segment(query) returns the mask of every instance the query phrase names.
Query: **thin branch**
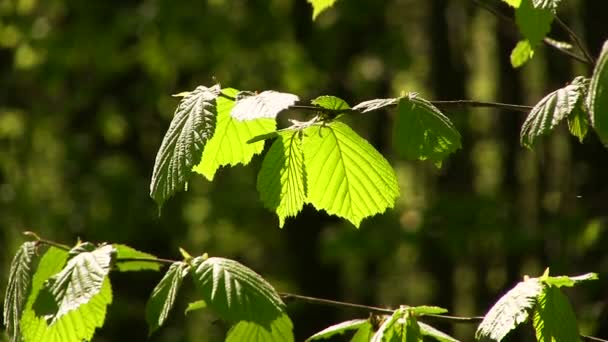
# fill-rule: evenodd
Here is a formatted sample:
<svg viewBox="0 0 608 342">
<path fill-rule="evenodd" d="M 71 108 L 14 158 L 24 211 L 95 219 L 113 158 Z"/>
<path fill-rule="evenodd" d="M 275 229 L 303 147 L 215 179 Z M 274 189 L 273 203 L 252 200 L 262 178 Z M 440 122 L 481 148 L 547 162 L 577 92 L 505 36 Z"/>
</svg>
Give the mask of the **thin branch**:
<svg viewBox="0 0 608 342">
<path fill-rule="evenodd" d="M 557 44 L 555 40 L 546 37 L 543 39 L 543 43 L 558 50 L 562 53 L 565 54 L 578 61 L 585 64 L 590 64 L 588 60 L 584 57 L 580 56 L 577 54 Z"/>
<path fill-rule="evenodd" d="M 177 260 L 166 259 L 160 258 L 156 258 L 136 257 L 132 257 L 128 258 L 117 258 L 116 261 L 117 263 L 124 262 L 146 262 L 162 264 L 172 264 L 178 262 Z"/>
<path fill-rule="evenodd" d="M 599 338 L 597 337 L 586 335 L 580 334 L 580 335 L 584 340 L 600 342 L 608 342 L 608 340 Z"/>
<path fill-rule="evenodd" d="M 581 51 L 584 55 L 586 59 L 589 64 L 594 65 L 596 62 L 585 45 L 582 41 L 570 27 L 562 21 L 559 17 L 555 16 L 555 19 L 559 26 L 563 28 L 568 34 L 575 44 Z"/>
<path fill-rule="evenodd" d="M 37 242 L 41 244 L 45 244 L 62 250 L 69 251 L 70 251 L 71 248 L 69 246 L 52 241 L 42 238 L 38 235 L 35 233 L 31 231 L 26 231 L 22 233 L 25 236 L 32 238 Z"/>
</svg>

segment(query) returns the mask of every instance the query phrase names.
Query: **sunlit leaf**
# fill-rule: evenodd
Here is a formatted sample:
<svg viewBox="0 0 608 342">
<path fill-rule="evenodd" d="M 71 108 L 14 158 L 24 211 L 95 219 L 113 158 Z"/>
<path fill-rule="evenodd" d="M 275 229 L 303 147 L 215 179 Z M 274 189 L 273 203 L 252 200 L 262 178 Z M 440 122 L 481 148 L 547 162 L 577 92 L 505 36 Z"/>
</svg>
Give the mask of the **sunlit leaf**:
<svg viewBox="0 0 608 342">
<path fill-rule="evenodd" d="M 170 267 L 161 280 L 154 289 L 146 305 L 146 319 L 149 329 L 150 334 L 157 330 L 166 320 L 174 304 L 183 280 L 188 274 L 190 267 L 189 265 L 183 262 L 174 262 Z"/>
<path fill-rule="evenodd" d="M 15 342 L 20 340 L 20 334 L 19 323 L 27 298 L 28 291 L 34 272 L 34 265 L 38 258 L 36 252 L 37 245 L 36 242 L 30 241 L 22 244 L 15 254 L 12 261 L 8 279 L 8 283 L 5 294 L 3 315 L 7 333 L 11 341 Z"/>
<path fill-rule="evenodd" d="M 253 322 L 241 321 L 234 325 L 229 331 L 226 337 L 226 342 L 294 342 L 293 329 L 293 325 L 290 319 L 286 314 L 283 314 L 272 321 L 268 328 Z"/>
<path fill-rule="evenodd" d="M 219 85 L 209 88 L 201 86 L 185 95 L 178 106 L 173 119 L 157 153 L 150 186 L 150 194 L 160 207 L 171 196 L 179 190 L 183 189 L 190 176 L 192 167 L 198 163 L 204 147 L 214 133 L 216 125 L 216 99 L 220 91 Z"/>
<path fill-rule="evenodd" d="M 207 306 L 206 302 L 203 300 L 199 300 L 189 303 L 185 311 L 185 313 L 186 315 L 193 311 L 194 311 L 206 308 Z"/>
<path fill-rule="evenodd" d="M 347 219 L 357 227 L 363 219 L 384 212 L 387 208 L 392 208 L 399 193 L 399 189 L 394 171 L 386 159 L 365 140 L 359 136 L 347 125 L 337 121 L 324 125 L 315 125 L 304 129 L 303 148 L 306 172 L 308 201 L 318 210 L 324 210 L 331 214 Z"/>
<path fill-rule="evenodd" d="M 397 309 L 392 316 L 385 320 L 378 330 L 371 339 L 371 342 L 397 341 L 410 342 L 422 342 L 422 335 L 416 318 L 407 311 L 407 309 Z"/>
<path fill-rule="evenodd" d="M 509 332 L 528 319 L 531 310 L 536 303 L 536 298 L 542 291 L 542 285 L 538 279 L 532 278 L 519 283 L 499 299 L 488 312 L 479 326 L 476 333 L 476 338 L 481 341 L 501 341 Z"/>
<path fill-rule="evenodd" d="M 318 15 L 325 10 L 333 5 L 336 1 L 337 0 L 308 0 L 308 2 L 312 4 L 313 8 L 313 20 L 315 20 Z"/>
<path fill-rule="evenodd" d="M 517 44 L 511 53 L 510 58 L 511 63 L 513 67 L 517 68 L 523 65 L 534 56 L 534 51 L 528 40 L 520 40 Z"/>
<path fill-rule="evenodd" d="M 121 261 L 122 259 L 145 258 L 154 260 L 158 258 L 151 254 L 139 251 L 129 246 L 120 244 L 112 244 L 116 251 L 116 268 L 122 272 L 133 271 L 150 270 L 159 271 L 162 265 L 158 262 L 150 261 L 134 261 L 136 260 Z"/>
<path fill-rule="evenodd" d="M 533 5 L 535 8 L 546 9 L 556 10 L 561 0 L 532 0 Z"/>
<path fill-rule="evenodd" d="M 502 0 L 506 3 L 515 8 L 518 8 L 520 5 L 522 0 Z"/>
<path fill-rule="evenodd" d="M 597 280 L 599 276 L 595 273 L 588 273 L 586 274 L 572 277 L 568 276 L 554 276 L 542 277 L 541 280 L 545 284 L 559 288 L 562 287 L 572 287 L 584 282 L 592 280 Z"/>
<path fill-rule="evenodd" d="M 362 113 L 366 113 L 377 110 L 382 109 L 386 107 L 390 107 L 395 106 L 399 102 L 399 98 L 388 98 L 384 99 L 375 99 L 362 102 L 358 104 L 351 109 L 359 111 Z"/>
<path fill-rule="evenodd" d="M 259 275 L 243 265 L 233 260 L 215 257 L 205 259 L 198 257 L 191 262 L 194 268 L 193 278 L 202 298 L 213 311 L 225 320 L 235 322 L 244 320 L 256 323 L 267 328 L 284 312 L 285 306 L 274 288 Z"/>
<path fill-rule="evenodd" d="M 431 337 L 440 342 L 460 342 L 460 341 L 445 333 L 429 325 L 422 322 L 418 322 L 419 328 L 420 326 L 420 331 L 423 336 L 427 336 Z"/>
<path fill-rule="evenodd" d="M 606 41 L 603 46 L 601 54 L 597 62 L 591 79 L 587 102 L 590 112 L 591 123 L 600 138 L 605 145 L 608 145 L 608 41 Z"/>
<path fill-rule="evenodd" d="M 312 104 L 326 109 L 337 110 L 344 110 L 351 109 L 347 102 L 340 98 L 333 96 L 328 95 L 324 95 L 316 98 L 311 101 Z"/>
<path fill-rule="evenodd" d="M 578 141 L 582 143 L 588 132 L 589 124 L 589 117 L 587 113 L 582 109 L 582 105 L 578 105 L 574 110 L 568 117 L 568 127 L 571 134 L 580 140 Z"/>
<path fill-rule="evenodd" d="M 368 321 L 367 324 L 360 326 L 351 339 L 350 342 L 368 342 L 372 339 L 375 332 L 374 332 L 372 324 Z"/>
<path fill-rule="evenodd" d="M 201 162 L 192 169 L 202 175 L 211 181 L 220 167 L 229 165 L 246 164 L 250 162 L 254 155 L 261 153 L 264 147 L 264 141 L 252 143 L 247 142 L 257 136 L 273 132 L 276 128 L 276 121 L 273 119 L 260 119 L 245 121 L 239 121 L 233 118 L 230 114 L 235 104 L 234 100 L 224 97 L 217 98 L 217 121 L 215 133 L 206 145 L 202 155 Z M 234 98 L 239 92 L 235 89 L 228 88 L 223 90 L 223 93 Z"/>
<path fill-rule="evenodd" d="M 336 324 L 324 329 L 309 337 L 306 341 L 313 341 L 326 339 L 336 335 L 344 334 L 345 332 L 353 330 L 357 330 L 366 325 L 370 324 L 368 320 L 362 319 L 355 319 Z"/>
<path fill-rule="evenodd" d="M 415 307 L 410 307 L 409 306 L 408 311 L 417 316 L 427 315 L 432 314 L 430 315 L 435 315 L 447 313 L 448 311 L 447 309 L 435 306 L 417 306 Z"/>
<path fill-rule="evenodd" d="M 575 314 L 568 300 L 556 286 L 546 286 L 538 299 L 538 304 L 534 312 L 533 324 L 536 332 L 537 340 L 541 342 L 551 342 L 570 341 L 575 342 L 580 341 L 580 337 Z"/>
<path fill-rule="evenodd" d="M 306 176 L 304 166 L 304 159 L 302 149 L 302 140 L 298 131 L 291 131 L 279 135 L 270 148 L 265 157 L 258 175 L 257 182 L 257 187 L 262 201 L 266 207 L 276 212 L 279 218 L 281 228 L 282 227 L 286 217 L 296 216 L 298 212 L 302 209 L 306 199 Z"/>
<path fill-rule="evenodd" d="M 231 112 L 231 116 L 238 121 L 245 121 L 263 118 L 269 118 L 274 119 L 281 112 L 299 100 L 298 96 L 288 93 L 284 93 L 273 91 L 265 91 L 258 94 L 250 92 L 246 92 L 242 91 L 237 94 L 236 98 L 236 102 Z"/>
</svg>

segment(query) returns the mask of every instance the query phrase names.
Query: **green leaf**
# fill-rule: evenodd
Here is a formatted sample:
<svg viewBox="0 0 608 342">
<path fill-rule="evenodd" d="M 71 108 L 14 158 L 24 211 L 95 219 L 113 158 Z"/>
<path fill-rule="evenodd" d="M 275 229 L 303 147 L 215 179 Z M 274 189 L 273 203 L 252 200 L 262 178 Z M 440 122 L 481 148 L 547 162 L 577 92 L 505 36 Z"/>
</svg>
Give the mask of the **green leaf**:
<svg viewBox="0 0 608 342">
<path fill-rule="evenodd" d="M 391 342 L 395 341 L 412 342 L 422 342 L 422 335 L 417 321 L 415 317 L 409 314 L 408 309 L 403 308 L 395 311 L 391 317 L 385 320 L 378 330 L 371 339 L 371 342 L 381 342 L 386 341 Z"/>
<path fill-rule="evenodd" d="M 534 55 L 534 51 L 528 40 L 520 40 L 517 44 L 511 53 L 510 58 L 511 63 L 514 68 L 517 68 L 525 64 L 528 60 L 532 59 Z"/>
<path fill-rule="evenodd" d="M 604 144 L 608 146 L 608 39 L 603 46 L 601 54 L 596 64 L 590 84 L 587 101 L 592 125 L 595 129 L 598 135 Z"/>
<path fill-rule="evenodd" d="M 298 96 L 288 93 L 284 93 L 273 91 L 265 91 L 258 94 L 246 91 L 240 91 L 236 97 L 236 102 L 231 112 L 231 117 L 239 121 L 244 121 L 265 118 L 269 118 L 274 119 L 279 113 L 292 105 L 299 100 Z"/>
<path fill-rule="evenodd" d="M 448 311 L 447 309 L 435 306 L 417 306 L 415 307 L 409 307 L 407 310 L 414 315 L 417 316 L 429 315 L 429 314 L 433 315 L 437 315 L 447 313 Z"/>
<path fill-rule="evenodd" d="M 365 140 L 359 136 L 347 125 L 337 121 L 321 125 L 314 125 L 304 129 L 303 147 L 307 181 L 308 202 L 312 204 L 315 208 L 346 219 L 358 227 L 363 219 L 383 212 L 388 208 L 392 208 L 399 193 L 399 188 L 395 174 L 388 161 Z"/>
<path fill-rule="evenodd" d="M 362 113 L 366 113 L 377 110 L 382 109 L 386 107 L 391 107 L 397 105 L 400 99 L 394 98 L 388 98 L 384 99 L 375 99 L 362 102 L 358 104 L 351 109 L 359 111 Z"/>
<path fill-rule="evenodd" d="M 129 246 L 120 244 L 113 244 L 113 246 L 116 251 L 116 267 L 120 272 L 135 271 L 147 270 L 160 271 L 162 266 L 159 262 L 149 261 L 121 261 L 121 259 L 142 258 L 153 259 L 157 259 L 157 257 L 151 254 L 139 251 Z"/>
<path fill-rule="evenodd" d="M 365 324 L 359 327 L 359 328 L 353 336 L 350 341 L 351 342 L 369 342 L 373 337 L 374 333 L 372 324 L 368 321 L 367 324 Z"/>
<path fill-rule="evenodd" d="M 225 342 L 241 342 L 245 341 L 250 342 L 294 342 L 293 329 L 293 325 L 287 314 L 283 314 L 272 321 L 268 329 L 253 322 L 241 321 L 234 325 L 229 331 L 226 338 Z"/>
<path fill-rule="evenodd" d="M 501 341 L 509 332 L 528 319 L 530 311 L 536 303 L 536 298 L 542 291 L 542 286 L 540 282 L 537 278 L 532 278 L 519 283 L 499 299 L 485 316 L 478 328 L 476 334 L 476 339 L 483 341 Z"/>
<path fill-rule="evenodd" d="M 358 330 L 365 325 L 369 325 L 369 321 L 364 319 L 354 319 L 336 324 L 324 329 L 308 338 L 306 341 L 310 341 L 326 339 L 336 335 L 339 335 L 351 330 Z"/>
<path fill-rule="evenodd" d="M 49 278 L 44 285 L 41 293 L 46 292 L 51 295 L 55 307 L 49 307 L 50 311 L 44 313 L 51 314 L 52 321 L 56 321 L 71 311 L 77 309 L 82 305 L 87 303 L 100 292 L 105 280 L 108 276 L 115 251 L 112 245 L 104 245 L 90 252 L 82 252 L 76 255 L 68 261 L 66 266 L 57 274 Z M 44 303 L 44 298 L 38 297 L 42 300 L 41 304 L 45 311 L 48 303 Z"/>
<path fill-rule="evenodd" d="M 302 141 L 300 132 L 296 131 L 290 131 L 279 136 L 272 145 L 265 157 L 258 175 L 257 184 L 257 188 L 264 206 L 276 212 L 279 218 L 281 228 L 284 224 L 286 217 L 296 216 L 300 211 L 304 205 L 306 198 L 306 178 L 304 166 L 304 158 L 302 148 Z"/>
<path fill-rule="evenodd" d="M 194 259 L 192 263 L 194 270 L 193 278 L 200 291 L 203 299 L 212 310 L 225 320 L 235 322 L 244 320 L 256 323 L 268 328 L 272 322 L 284 312 L 285 306 L 281 299 L 273 287 L 254 271 L 233 260 L 215 257 L 204 260 L 200 257 Z"/>
<path fill-rule="evenodd" d="M 187 276 L 190 269 L 189 265 L 183 262 L 174 262 L 170 267 L 159 283 L 155 287 L 146 305 L 146 319 L 149 329 L 149 336 L 160 327 L 166 320 L 175 302 L 177 295 L 182 283 L 183 279 Z"/>
<path fill-rule="evenodd" d="M 535 8 L 546 9 L 556 10 L 561 0 L 532 0 L 533 5 Z"/>
<path fill-rule="evenodd" d="M 547 95 L 537 104 L 533 108 L 523 124 L 520 136 L 521 145 L 531 148 L 540 136 L 546 134 L 556 127 L 560 121 L 569 116 L 577 108 L 584 97 L 584 88 L 579 84 L 573 83 L 563 88 L 561 88 Z"/>
<path fill-rule="evenodd" d="M 519 29 L 522 34 L 529 42 L 532 49 L 541 41 L 550 30 L 554 15 L 554 9 L 546 8 L 535 8 L 531 0 L 521 0 L 521 4 L 515 11 L 516 22 Z M 538 0 L 533 1 L 538 2 Z"/>
<path fill-rule="evenodd" d="M 582 143 L 588 132 L 589 123 L 588 114 L 581 108 L 582 104 L 575 107 L 574 111 L 568 116 L 568 127 L 571 134 L 579 139 L 579 142 Z"/>
<path fill-rule="evenodd" d="M 10 341 L 15 342 L 20 340 L 20 335 L 19 322 L 27 299 L 27 295 L 34 272 L 34 265 L 38 258 L 36 252 L 37 242 L 29 241 L 22 244 L 15 254 L 12 261 L 5 295 L 3 312 L 4 322 Z"/>
<path fill-rule="evenodd" d="M 572 287 L 586 281 L 595 280 L 599 279 L 597 273 L 588 273 L 583 275 L 573 277 L 565 276 L 552 276 L 542 277 L 541 280 L 544 283 L 550 286 L 553 286 L 558 288 L 563 287 Z"/>
<path fill-rule="evenodd" d="M 102 326 L 104 321 L 107 307 L 112 301 L 112 294 L 111 285 L 107 276 L 99 293 L 90 299 L 87 304 L 82 305 L 49 324 L 45 316 L 37 316 L 33 307 L 39 295 L 45 281 L 62 269 L 68 257 L 69 253 L 51 246 L 40 260 L 37 270 L 33 277 L 31 291 L 21 321 L 22 334 L 25 342 L 36 342 L 40 341 L 51 342 L 75 342 L 90 341 L 96 329 Z"/>
<path fill-rule="evenodd" d="M 420 326 L 420 331 L 423 336 L 428 336 L 433 338 L 438 341 L 443 342 L 460 342 L 460 341 L 441 331 L 429 325 L 422 322 L 418 322 L 419 328 Z"/>
<path fill-rule="evenodd" d="M 222 166 L 242 164 L 246 165 L 250 162 L 254 155 L 261 153 L 264 147 L 264 141 L 248 144 L 247 142 L 254 137 L 275 131 L 276 125 L 276 121 L 272 119 L 261 119 L 246 121 L 239 121 L 235 119 L 230 115 L 235 103 L 233 100 L 221 96 L 217 100 L 217 122 L 215 133 L 206 146 L 203 152 L 201 162 L 192 169 L 202 175 L 212 181 L 217 170 Z M 238 92 L 236 89 L 229 88 L 223 89 L 223 93 L 234 98 Z"/>
<path fill-rule="evenodd" d="M 511 6 L 515 8 L 518 8 L 520 5 L 522 0 L 502 0 L 506 3 Z"/>
<path fill-rule="evenodd" d="M 157 153 L 150 188 L 150 195 L 157 203 L 159 207 L 172 195 L 184 187 L 189 178 L 193 166 L 199 162 L 201 153 L 208 141 L 214 133 L 216 126 L 216 99 L 220 91 L 220 87 L 216 85 L 210 88 L 199 86 L 193 91 L 184 96 L 177 108 L 174 117 Z"/>
<path fill-rule="evenodd" d="M 336 1 L 337 0 L 308 0 L 308 2 L 312 4 L 313 8 L 313 20 L 315 20 L 318 15 L 325 10 L 333 5 Z"/>
<path fill-rule="evenodd" d="M 316 98 L 311 101 L 312 104 L 318 106 L 322 108 L 333 110 L 346 110 L 351 109 L 347 102 L 340 98 L 334 96 L 324 95 Z"/>
<path fill-rule="evenodd" d="M 186 315 L 193 311 L 194 311 L 206 308 L 207 306 L 206 302 L 203 300 L 199 300 L 189 303 L 184 313 Z"/>
<path fill-rule="evenodd" d="M 453 125 L 451 121 L 429 102 L 415 96 L 408 96 L 400 99 L 397 119 L 394 132 L 394 139 L 397 151 L 399 152 L 406 158 L 414 160 L 424 160 L 428 159 L 436 163 L 441 163 L 448 155 L 461 147 L 461 139 L 460 135 Z"/>
<path fill-rule="evenodd" d="M 568 300 L 556 286 L 547 286 L 540 295 L 538 299 L 538 304 L 534 313 L 533 324 L 536 332 L 537 340 L 543 342 L 551 342 L 570 341 L 575 342 L 580 340 L 576 317 Z"/>
</svg>

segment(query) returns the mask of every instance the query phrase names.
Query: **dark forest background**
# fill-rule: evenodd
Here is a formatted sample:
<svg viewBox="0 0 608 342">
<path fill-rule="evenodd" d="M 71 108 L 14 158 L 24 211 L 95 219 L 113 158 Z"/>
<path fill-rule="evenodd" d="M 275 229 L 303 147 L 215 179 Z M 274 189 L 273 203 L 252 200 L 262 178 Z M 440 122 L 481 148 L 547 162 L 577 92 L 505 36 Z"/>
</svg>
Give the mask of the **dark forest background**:
<svg viewBox="0 0 608 342">
<path fill-rule="evenodd" d="M 463 135 L 463 147 L 438 169 L 431 163 L 396 159 L 390 143 L 393 113 L 383 112 L 352 119 L 350 123 L 390 159 L 398 175 L 402 193 L 393 211 L 365 220 L 360 229 L 309 208 L 279 230 L 277 218 L 261 204 L 254 185 L 261 157 L 245 167 L 222 168 L 212 183 L 194 175 L 188 190 L 169 201 L 160 215 L 148 192 L 154 157 L 179 100 L 169 95 L 218 82 L 244 90 L 277 90 L 295 93 L 305 100 L 324 94 L 338 95 L 352 104 L 371 98 L 397 96 L 402 91 L 414 91 L 434 100 L 471 99 L 532 105 L 579 74 L 589 76 L 592 68 L 544 46 L 524 68 L 513 70 L 508 57 L 518 38 L 517 28 L 467 0 L 341 0 L 313 23 L 306 0 L 110 1 L 50 0 L 0 0 L 0 289 L 4 291 L 11 256 L 22 241 L 21 231 L 32 230 L 47 238 L 68 242 L 82 240 L 120 242 L 163 257 L 179 258 L 178 248 L 236 259 L 263 275 L 280 291 L 379 306 L 430 304 L 446 307 L 455 315 L 483 315 L 498 297 L 525 275 L 538 276 L 550 265 L 552 274 L 600 273 L 601 280 L 567 291 L 580 321 L 581 333 L 608 338 L 608 252 L 608 185 L 604 178 L 608 169 L 608 152 L 592 133 L 582 145 L 563 127 L 544 139 L 533 152 L 519 146 L 519 130 L 526 114 L 494 109 L 451 110 L 446 112 Z M 145 301 L 161 275 L 154 273 L 112 274 L 115 295 L 105 325 L 94 341 L 146 341 Z M 150 341 L 220 341 L 227 326 L 203 310 L 184 317 L 186 302 L 196 299 L 193 287 L 188 285 L 169 321 Z M 558 15 L 582 37 L 595 57 L 608 36 L 608 0 L 563 0 Z M 298 341 L 339 320 L 368 316 L 365 312 L 288 302 Z M 475 325 L 437 323 L 439 327 L 464 340 L 471 340 Z M 498 1 L 485 1 L 509 16 L 513 11 Z M 534 335 L 529 327 L 510 338 L 519 341 Z M 550 37 L 568 41 L 567 34 L 555 26 Z M 280 115 L 284 118 L 311 114 L 293 112 Z"/>
</svg>

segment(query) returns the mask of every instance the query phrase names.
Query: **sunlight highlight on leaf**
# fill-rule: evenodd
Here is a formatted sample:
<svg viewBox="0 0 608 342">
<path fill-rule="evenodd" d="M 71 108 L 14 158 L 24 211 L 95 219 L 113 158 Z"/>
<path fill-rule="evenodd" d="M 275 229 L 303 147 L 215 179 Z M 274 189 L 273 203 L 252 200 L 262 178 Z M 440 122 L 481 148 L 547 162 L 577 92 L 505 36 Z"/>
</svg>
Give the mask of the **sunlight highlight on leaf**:
<svg viewBox="0 0 608 342">
<path fill-rule="evenodd" d="M 232 117 L 239 121 L 245 121 L 266 118 L 275 119 L 278 114 L 299 100 L 298 96 L 288 93 L 283 93 L 269 90 L 271 91 L 264 91 L 259 94 L 243 91 L 238 93 L 236 97 L 236 102 L 231 112 Z"/>
</svg>

